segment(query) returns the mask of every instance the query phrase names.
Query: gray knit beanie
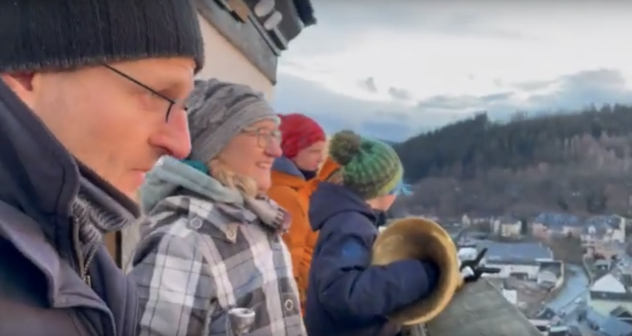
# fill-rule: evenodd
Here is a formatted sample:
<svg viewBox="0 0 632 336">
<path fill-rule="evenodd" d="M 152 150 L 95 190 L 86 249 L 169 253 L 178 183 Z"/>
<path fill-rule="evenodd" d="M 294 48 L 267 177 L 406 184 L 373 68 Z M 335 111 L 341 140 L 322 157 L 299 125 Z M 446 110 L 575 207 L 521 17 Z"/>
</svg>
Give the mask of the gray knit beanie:
<svg viewBox="0 0 632 336">
<path fill-rule="evenodd" d="M 149 58 L 184 57 L 195 59 L 197 72 L 203 67 L 204 57 L 204 44 L 193 0 L 136 0 L 132 1 L 114 0 L 20 0 L 10 1 L 2 0 L 0 4 L 0 39 L 2 43 L 0 50 L 0 73 L 27 71 L 47 71 L 66 70 L 121 61 L 130 61 Z"/>
<path fill-rule="evenodd" d="M 252 124 L 264 120 L 280 120 L 262 94 L 261 94 L 244 85 L 222 82 L 215 79 L 205 81 L 196 81 L 194 90 L 187 100 L 188 112 L 188 120 L 192 145 L 192 151 L 189 157 L 190 159 L 207 163 L 217 156 L 230 140 Z"/>
</svg>

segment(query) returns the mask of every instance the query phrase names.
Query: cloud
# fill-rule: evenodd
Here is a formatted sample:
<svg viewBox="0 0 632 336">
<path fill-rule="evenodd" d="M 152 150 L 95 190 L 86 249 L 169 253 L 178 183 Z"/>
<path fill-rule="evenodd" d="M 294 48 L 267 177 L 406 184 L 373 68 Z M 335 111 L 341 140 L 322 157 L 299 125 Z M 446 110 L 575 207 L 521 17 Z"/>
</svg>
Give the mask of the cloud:
<svg viewBox="0 0 632 336">
<path fill-rule="evenodd" d="M 300 112 L 315 118 L 330 133 L 344 129 L 352 129 L 361 133 L 388 140 L 395 139 L 400 140 L 409 135 L 415 134 L 429 129 L 424 123 L 412 122 L 416 119 L 414 107 L 397 103 L 368 101 L 354 98 L 338 94 L 317 83 L 286 74 L 280 74 L 272 106 L 280 113 Z M 450 118 L 444 114 L 433 116 L 440 122 L 449 122 Z M 432 117 L 431 113 L 427 117 Z"/>
<path fill-rule="evenodd" d="M 358 1 L 350 1 L 344 2 L 329 0 L 324 0 L 315 4 L 315 8 L 319 17 L 319 25 L 328 27 L 343 28 L 348 32 L 354 32 L 365 28 L 357 22 L 369 23 L 376 29 L 386 29 L 416 28 L 425 33 L 430 33 L 487 36 L 493 38 L 530 38 L 527 34 L 496 26 L 483 14 L 488 14 L 489 6 L 478 4 L 473 6 L 467 1 L 459 1 L 458 7 L 429 1 L 393 1 L 386 5 L 381 0 L 365 0 L 360 6 Z"/>
<path fill-rule="evenodd" d="M 411 99 L 412 97 L 411 93 L 408 90 L 395 87 L 391 87 L 387 90 L 389 94 L 393 99 L 398 100 L 406 101 Z"/>
<path fill-rule="evenodd" d="M 504 26 L 497 25 L 489 17 L 495 17 L 494 11 L 490 11 L 490 6 L 478 3 L 473 5 L 471 1 L 459 1 L 453 2 L 453 6 L 431 1 L 391 1 L 386 5 L 383 0 L 344 1 L 322 0 L 313 3 L 318 21 L 318 25 L 305 30 L 298 39 L 292 42 L 290 53 L 297 55 L 311 55 L 315 53 L 340 52 L 350 48 L 359 36 L 370 35 L 375 32 L 414 32 L 421 35 L 435 35 L 463 37 L 472 37 L 505 40 L 534 40 L 538 38 L 527 33 Z"/>
<path fill-rule="evenodd" d="M 561 111 L 578 110 L 591 104 L 622 103 L 632 103 L 632 91 L 619 71 L 611 69 L 598 69 L 565 75 L 536 83 L 508 83 L 512 89 L 484 95 L 439 95 L 420 100 L 413 104 L 405 104 L 400 101 L 384 102 L 367 101 L 338 94 L 317 83 L 289 75 L 281 75 L 273 105 L 280 112 L 300 112 L 312 116 L 322 124 L 329 133 L 348 128 L 368 135 L 390 141 L 401 141 L 416 134 L 433 129 L 481 111 L 487 111 L 490 116 L 498 120 L 505 120 L 517 111 L 526 111 L 534 114 Z M 549 89 L 544 93 L 537 93 L 543 89 Z"/>
<path fill-rule="evenodd" d="M 532 91 L 543 90 L 549 88 L 556 81 L 550 80 L 543 80 L 545 81 L 539 80 L 541 81 L 527 81 L 515 83 L 511 85 L 514 89 L 524 91 Z M 503 86 L 503 82 L 499 78 L 498 82 L 498 86 Z"/>
<path fill-rule="evenodd" d="M 461 110 L 479 106 L 481 107 L 506 102 L 511 99 L 514 94 L 513 92 L 500 92 L 481 96 L 463 95 L 457 96 L 441 95 L 428 98 L 418 102 L 416 107 L 420 110 L 426 110 L 430 109 L 441 110 Z"/>
<path fill-rule="evenodd" d="M 522 32 L 510 30 L 495 26 L 486 21 L 482 18 L 472 14 L 457 14 L 459 13 L 448 16 L 441 20 L 429 20 L 421 24 L 421 28 L 425 28 L 427 32 L 438 33 L 448 35 L 455 35 L 461 37 L 473 36 L 496 39 L 521 40 L 530 40 L 536 38 Z"/>
<path fill-rule="evenodd" d="M 459 110 L 486 111 L 492 116 L 498 119 L 505 119 L 516 111 L 528 111 L 535 114 L 552 112 L 575 111 L 592 104 L 632 103 L 632 92 L 624 77 L 619 71 L 612 69 L 595 69 L 562 76 L 553 79 L 534 82 L 526 82 L 510 84 L 513 90 L 494 93 L 480 96 L 466 95 L 453 96 L 449 95 L 434 96 L 418 102 L 417 109 L 422 113 L 431 110 L 455 111 Z"/>
<path fill-rule="evenodd" d="M 627 37 L 625 32 L 632 29 L 632 23 L 626 15 L 632 5 L 621 2 L 607 6 L 594 2 L 582 1 L 572 4 L 566 1 L 543 4 L 536 2 L 476 2 L 459 0 L 443 2 L 425 0 L 385 2 L 381 0 L 345 1 L 322 0 L 314 4 L 319 24 L 305 30 L 283 55 L 280 62 L 275 107 L 284 112 L 297 111 L 313 116 L 322 123 L 329 132 L 349 128 L 384 139 L 397 141 L 482 111 L 501 121 L 519 111 L 526 111 L 532 114 L 574 110 L 591 104 L 616 103 L 632 103 L 629 83 L 632 79 L 632 47 L 622 43 Z M 586 25 L 600 18 L 598 25 Z"/>
<path fill-rule="evenodd" d="M 410 91 L 406 89 L 392 86 L 390 86 L 385 90 L 388 95 L 392 100 L 399 101 L 408 101 L 412 99 L 412 95 Z M 367 93 L 372 94 L 378 94 L 382 91 L 375 78 L 373 77 L 367 77 L 366 79 L 360 80 L 358 84 L 359 88 Z"/>
<path fill-rule="evenodd" d="M 375 80 L 373 77 L 369 77 L 365 79 L 361 81 L 360 80 L 359 87 L 371 93 L 377 93 L 378 89 L 376 85 Z"/>
<path fill-rule="evenodd" d="M 623 75 L 618 71 L 610 69 L 600 69 L 596 70 L 584 71 L 577 73 L 560 77 L 556 80 L 551 82 L 550 87 L 557 87 L 554 91 L 548 94 L 536 94 L 529 97 L 526 102 L 526 108 L 533 110 L 569 110 L 587 106 L 591 104 L 599 105 L 617 103 L 632 103 L 632 91 L 629 87 Z"/>
<path fill-rule="evenodd" d="M 410 91 L 406 89 L 392 86 L 389 86 L 385 91 L 390 99 L 397 101 L 408 101 L 412 99 L 412 95 Z M 358 85 L 360 89 L 370 94 L 378 94 L 382 91 L 376 81 L 374 77 L 369 77 L 365 79 L 360 81 L 359 81 Z"/>
</svg>

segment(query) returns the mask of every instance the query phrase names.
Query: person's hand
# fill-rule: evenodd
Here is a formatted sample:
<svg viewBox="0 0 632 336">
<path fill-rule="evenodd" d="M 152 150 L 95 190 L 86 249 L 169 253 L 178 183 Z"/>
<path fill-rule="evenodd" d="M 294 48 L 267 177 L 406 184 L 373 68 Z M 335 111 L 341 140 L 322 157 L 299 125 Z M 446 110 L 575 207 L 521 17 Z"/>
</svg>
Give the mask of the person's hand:
<svg viewBox="0 0 632 336">
<path fill-rule="evenodd" d="M 463 283 L 467 283 L 474 282 L 478 280 L 485 274 L 492 274 L 499 273 L 501 269 L 496 268 L 481 266 L 464 266 L 460 269 L 462 280 L 463 278 Z"/>
<path fill-rule="evenodd" d="M 493 274 L 501 272 L 499 268 L 486 267 L 486 266 L 480 264 L 483 258 L 487 251 L 487 248 L 483 248 L 480 252 L 475 259 L 465 260 L 460 260 L 460 264 L 459 268 L 461 276 L 463 283 L 467 283 L 474 282 L 480 279 L 483 274 Z"/>
</svg>

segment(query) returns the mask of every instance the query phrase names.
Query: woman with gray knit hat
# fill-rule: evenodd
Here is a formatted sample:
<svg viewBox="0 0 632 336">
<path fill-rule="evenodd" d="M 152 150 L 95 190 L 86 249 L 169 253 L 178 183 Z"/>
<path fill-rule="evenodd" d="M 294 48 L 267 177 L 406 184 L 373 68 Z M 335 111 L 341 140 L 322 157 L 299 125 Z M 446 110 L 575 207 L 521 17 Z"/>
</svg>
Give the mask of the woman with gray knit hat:
<svg viewBox="0 0 632 336">
<path fill-rule="evenodd" d="M 140 335 L 188 336 L 248 334 L 258 336 L 306 336 L 301 316 L 297 288 L 293 278 L 290 255 L 281 238 L 291 222 L 287 212 L 263 195 L 270 186 L 270 170 L 274 159 L 281 155 L 278 118 L 263 97 L 245 86 L 211 80 L 198 82 L 189 100 L 189 120 L 192 148 L 191 155 L 185 160 L 166 158 L 149 174 L 146 184 L 141 190 L 142 204 L 151 220 L 141 228 L 142 239 L 132 261 L 131 276 L 138 282 L 141 300 Z"/>
</svg>

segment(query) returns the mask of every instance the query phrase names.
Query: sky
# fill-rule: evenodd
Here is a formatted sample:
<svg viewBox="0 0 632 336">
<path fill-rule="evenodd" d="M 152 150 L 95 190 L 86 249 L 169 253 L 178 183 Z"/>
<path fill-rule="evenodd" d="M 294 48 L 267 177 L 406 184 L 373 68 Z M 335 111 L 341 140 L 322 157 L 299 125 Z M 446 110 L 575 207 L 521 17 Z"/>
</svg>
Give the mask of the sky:
<svg viewBox="0 0 632 336">
<path fill-rule="evenodd" d="M 485 0 L 473 1 L 381 0 L 312 0 L 318 21 L 317 25 L 306 28 L 291 44 L 281 57 L 273 106 L 281 113 L 300 112 L 313 117 L 330 133 L 345 128 L 386 140 L 399 141 L 482 111 L 499 120 L 506 119 L 519 110 L 530 115 L 575 110 L 592 104 L 617 103 L 632 103 L 632 19 L 632 1 L 600 0 L 551 1 Z"/>
</svg>

